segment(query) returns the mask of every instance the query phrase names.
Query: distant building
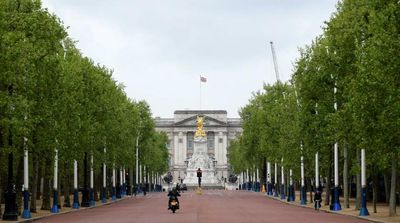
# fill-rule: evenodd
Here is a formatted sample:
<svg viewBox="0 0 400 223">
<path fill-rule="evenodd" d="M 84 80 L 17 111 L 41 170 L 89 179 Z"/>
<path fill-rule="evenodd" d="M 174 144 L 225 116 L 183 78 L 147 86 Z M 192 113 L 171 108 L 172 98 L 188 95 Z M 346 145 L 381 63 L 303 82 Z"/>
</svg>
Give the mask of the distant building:
<svg viewBox="0 0 400 223">
<path fill-rule="evenodd" d="M 207 151 L 209 156 L 214 158 L 216 162 L 216 167 L 215 169 L 217 178 L 222 182 L 223 178 L 227 178 L 229 171 L 228 157 L 227 156 L 229 152 L 228 149 L 231 139 L 232 140 L 242 133 L 241 120 L 240 118 L 228 118 L 226 110 L 176 110 L 173 118 L 155 118 L 156 130 L 167 134 L 169 141 L 167 145 L 170 154 L 169 169 L 173 176 L 173 181 L 174 183 L 184 179 L 186 177 L 187 159 L 193 154 L 194 134 L 197 128 L 196 123 L 197 116 L 199 115 L 204 117 L 204 128 L 207 138 Z"/>
</svg>

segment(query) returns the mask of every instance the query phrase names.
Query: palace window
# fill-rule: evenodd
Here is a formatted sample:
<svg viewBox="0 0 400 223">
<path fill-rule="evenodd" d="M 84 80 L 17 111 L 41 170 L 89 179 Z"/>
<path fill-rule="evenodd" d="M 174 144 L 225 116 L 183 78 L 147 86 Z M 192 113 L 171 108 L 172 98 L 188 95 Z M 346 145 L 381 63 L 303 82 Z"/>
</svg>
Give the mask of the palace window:
<svg viewBox="0 0 400 223">
<path fill-rule="evenodd" d="M 194 133 L 192 132 L 187 132 L 187 150 L 188 152 L 192 152 L 193 154 L 194 142 Z"/>
<path fill-rule="evenodd" d="M 214 152 L 215 144 L 215 133 L 213 132 L 207 132 L 207 144 L 208 152 Z"/>
</svg>

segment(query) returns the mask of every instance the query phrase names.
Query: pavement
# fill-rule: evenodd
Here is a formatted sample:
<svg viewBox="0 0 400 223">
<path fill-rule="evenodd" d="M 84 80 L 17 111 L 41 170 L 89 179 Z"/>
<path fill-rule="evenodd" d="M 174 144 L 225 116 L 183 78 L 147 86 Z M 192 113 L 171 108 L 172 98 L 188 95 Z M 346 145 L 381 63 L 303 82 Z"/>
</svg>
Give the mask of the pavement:
<svg viewBox="0 0 400 223">
<path fill-rule="evenodd" d="M 151 193 L 146 196 L 128 197 L 118 202 L 107 205 L 47 217 L 40 219 L 34 222 L 63 223 L 73 222 L 76 223 L 85 223 L 89 222 L 104 223 L 142 222 L 147 223 L 159 223 L 166 222 L 177 223 L 181 222 L 188 223 L 195 222 L 202 223 L 225 222 L 234 223 L 281 222 L 312 223 L 354 223 L 369 222 L 369 221 L 351 216 L 328 213 L 323 211 L 317 212 L 312 209 L 289 204 L 267 197 L 264 194 L 244 191 L 205 190 L 202 194 L 198 194 L 193 191 L 183 193 L 180 199 L 181 209 L 174 214 L 167 209 L 168 198 L 166 193 Z"/>
<path fill-rule="evenodd" d="M 376 210 L 375 214 L 372 202 L 367 202 L 367 208 L 369 211 L 370 216 L 359 216 L 360 211 L 354 207 L 356 207 L 355 201 L 356 202 L 355 198 L 349 198 L 349 207 L 345 207 L 344 202 L 344 198 L 340 196 L 340 202 L 342 209 L 341 211 L 332 211 L 329 209 L 329 205 L 324 205 L 325 193 L 323 193 L 322 200 L 323 198 L 321 210 L 322 211 L 328 212 L 336 214 L 353 216 L 359 218 L 371 221 L 377 223 L 400 223 L 400 215 L 389 217 L 389 209 L 388 204 L 384 203 L 377 203 Z M 309 200 L 306 205 L 301 205 L 299 200 L 300 198 L 300 192 L 296 190 L 296 201 L 290 202 L 284 201 L 278 198 L 273 197 L 269 197 L 291 205 L 294 205 L 305 208 L 314 208 L 314 203 L 310 203 Z M 397 210 L 400 210 L 400 206 L 397 204 Z M 307 199 L 310 199 L 308 192 Z"/>
</svg>

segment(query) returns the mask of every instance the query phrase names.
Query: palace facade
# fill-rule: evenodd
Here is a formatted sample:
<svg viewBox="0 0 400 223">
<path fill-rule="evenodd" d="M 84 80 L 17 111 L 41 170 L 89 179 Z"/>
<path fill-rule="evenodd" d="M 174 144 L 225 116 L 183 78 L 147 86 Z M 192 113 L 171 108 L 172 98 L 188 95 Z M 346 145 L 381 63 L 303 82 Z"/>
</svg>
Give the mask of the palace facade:
<svg viewBox="0 0 400 223">
<path fill-rule="evenodd" d="M 223 182 L 230 172 L 229 170 L 228 155 L 229 151 L 228 148 L 231 140 L 232 140 L 242 133 L 241 120 L 240 118 L 228 118 L 226 110 L 176 110 L 173 118 L 155 118 L 156 130 L 167 134 L 169 141 L 167 145 L 170 157 L 169 166 L 169 170 L 172 174 L 174 183 L 183 181 L 186 176 L 186 172 L 189 158 L 193 155 L 194 141 L 194 135 L 197 128 L 196 121 L 198 116 L 204 117 L 204 129 L 206 134 L 207 144 L 207 152 L 209 156 L 213 158 L 215 167 L 215 174 L 220 182 Z"/>
</svg>

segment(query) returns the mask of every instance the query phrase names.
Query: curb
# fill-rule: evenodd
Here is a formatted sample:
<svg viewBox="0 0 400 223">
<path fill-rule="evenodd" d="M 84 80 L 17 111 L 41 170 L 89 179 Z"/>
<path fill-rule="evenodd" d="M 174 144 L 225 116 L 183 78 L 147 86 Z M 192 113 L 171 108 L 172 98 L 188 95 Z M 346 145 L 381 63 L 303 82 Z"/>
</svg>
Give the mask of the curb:
<svg viewBox="0 0 400 223">
<path fill-rule="evenodd" d="M 74 212 L 82 211 L 91 209 L 104 206 L 113 204 L 121 201 L 126 199 L 126 195 L 125 197 L 117 200 L 108 202 L 106 203 L 102 203 L 99 205 L 91 207 L 87 207 L 76 209 L 72 209 L 68 211 L 59 213 L 55 213 L 48 215 L 40 216 L 24 220 L 19 220 L 14 222 L 19 223 L 29 223 L 42 219 L 54 216 L 66 214 Z"/>
<path fill-rule="evenodd" d="M 388 223 L 388 222 L 376 219 L 371 219 L 367 217 L 357 216 L 344 213 L 328 210 L 321 210 L 320 208 L 320 211 L 327 213 L 329 213 L 341 215 L 352 217 L 364 220 L 375 223 Z M 298 207 L 310 209 L 312 209 L 313 208 L 308 206 L 302 205 L 300 205 L 296 203 L 292 202 L 287 202 L 286 200 L 282 200 L 278 198 L 273 197 L 266 195 L 262 194 L 266 197 L 270 199 L 276 200 L 286 204 L 291 205 Z"/>
</svg>

